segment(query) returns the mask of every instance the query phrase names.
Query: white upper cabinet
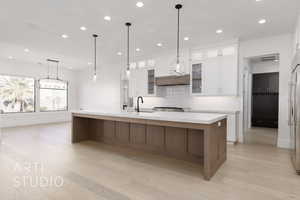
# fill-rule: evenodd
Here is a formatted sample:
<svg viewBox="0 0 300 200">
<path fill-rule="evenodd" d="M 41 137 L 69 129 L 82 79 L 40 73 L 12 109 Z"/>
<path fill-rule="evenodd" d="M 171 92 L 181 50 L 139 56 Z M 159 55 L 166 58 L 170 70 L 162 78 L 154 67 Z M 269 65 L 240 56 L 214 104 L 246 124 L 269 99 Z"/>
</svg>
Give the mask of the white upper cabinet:
<svg viewBox="0 0 300 200">
<path fill-rule="evenodd" d="M 191 52 L 191 95 L 216 96 L 236 96 L 238 88 L 237 84 L 238 82 L 238 66 L 237 45 L 231 45 L 209 49 L 193 50 Z"/>
<path fill-rule="evenodd" d="M 189 50 L 182 51 L 181 58 L 182 63 L 180 71 L 185 74 L 190 74 L 190 95 L 217 96 L 236 96 L 238 89 L 238 47 L 237 43 L 230 43 L 230 44 L 207 49 Z M 176 53 L 168 54 L 162 55 L 154 60 L 148 61 L 140 61 L 131 65 L 131 74 L 129 82 L 129 97 L 146 96 L 153 96 L 160 95 L 156 91 L 158 86 L 155 85 L 155 78 L 165 76 L 175 75 L 176 57 Z M 189 93 L 188 88 L 187 89 L 187 93 Z"/>
</svg>

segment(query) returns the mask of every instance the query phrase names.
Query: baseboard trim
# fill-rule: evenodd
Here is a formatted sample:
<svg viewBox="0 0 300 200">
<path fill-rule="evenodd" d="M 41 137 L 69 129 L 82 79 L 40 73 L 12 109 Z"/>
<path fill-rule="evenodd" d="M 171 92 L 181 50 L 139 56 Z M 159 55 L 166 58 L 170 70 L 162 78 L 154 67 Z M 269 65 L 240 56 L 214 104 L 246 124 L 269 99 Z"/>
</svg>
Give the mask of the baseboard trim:
<svg viewBox="0 0 300 200">
<path fill-rule="evenodd" d="M 277 145 L 278 148 L 282 148 L 289 149 L 291 148 L 290 143 L 291 145 L 290 139 L 288 139 L 278 138 Z"/>
</svg>

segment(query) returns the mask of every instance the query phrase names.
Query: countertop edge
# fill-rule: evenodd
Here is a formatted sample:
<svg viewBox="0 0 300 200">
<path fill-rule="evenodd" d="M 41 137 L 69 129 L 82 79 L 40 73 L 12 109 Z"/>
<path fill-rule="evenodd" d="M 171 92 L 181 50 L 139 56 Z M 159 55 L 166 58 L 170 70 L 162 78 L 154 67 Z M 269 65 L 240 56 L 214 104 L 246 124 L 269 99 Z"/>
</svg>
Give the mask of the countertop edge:
<svg viewBox="0 0 300 200">
<path fill-rule="evenodd" d="M 98 116 L 96 115 L 103 116 L 115 117 L 126 118 L 139 119 L 150 120 L 167 121 L 171 122 L 186 123 L 204 124 L 208 125 L 227 118 L 227 115 L 225 114 L 218 114 L 222 116 L 215 117 L 215 118 L 211 120 L 199 121 L 191 119 L 180 120 L 172 119 L 165 117 L 160 118 L 160 117 L 137 116 L 123 115 L 112 113 L 91 112 L 88 111 L 71 111 L 72 115 L 74 114 L 87 115 L 93 115 Z M 214 114 L 212 113 L 207 113 L 210 114 Z M 188 113 L 187 111 L 186 113 Z"/>
</svg>

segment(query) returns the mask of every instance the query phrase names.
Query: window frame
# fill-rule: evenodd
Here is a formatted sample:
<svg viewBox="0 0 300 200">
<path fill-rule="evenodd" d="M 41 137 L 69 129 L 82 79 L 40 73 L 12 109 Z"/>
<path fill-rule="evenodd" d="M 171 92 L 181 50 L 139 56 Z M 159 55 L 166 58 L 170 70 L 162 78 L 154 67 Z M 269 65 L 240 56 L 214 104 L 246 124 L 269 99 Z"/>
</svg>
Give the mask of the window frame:
<svg viewBox="0 0 300 200">
<path fill-rule="evenodd" d="M 38 95 L 39 100 L 38 98 L 39 104 L 39 112 L 45 113 L 50 112 L 64 112 L 69 111 L 69 83 L 70 82 L 66 81 L 60 79 L 50 78 L 42 78 L 37 80 L 38 84 L 37 83 L 38 87 L 39 94 Z M 40 82 L 42 80 L 52 80 L 64 82 L 66 85 L 66 90 L 65 88 L 66 94 L 66 109 L 62 110 L 47 110 L 43 111 L 40 109 L 41 101 L 40 102 L 41 98 L 40 91 L 41 91 Z M 43 89 L 60 90 L 65 90 L 63 89 L 47 88 L 41 88 Z"/>
<path fill-rule="evenodd" d="M 3 109 L 3 113 L 0 113 L 1 114 L 21 114 L 26 113 L 24 114 L 29 113 L 36 113 L 37 109 L 36 110 L 37 101 L 37 97 L 36 99 L 37 95 L 36 96 L 37 88 L 37 83 L 35 78 L 31 76 L 20 75 L 4 74 L 0 73 L 0 76 L 5 76 L 21 78 L 25 78 L 32 79 L 34 81 L 33 86 L 33 102 L 34 100 L 33 107 L 33 111 L 19 112 L 5 112 Z"/>
</svg>

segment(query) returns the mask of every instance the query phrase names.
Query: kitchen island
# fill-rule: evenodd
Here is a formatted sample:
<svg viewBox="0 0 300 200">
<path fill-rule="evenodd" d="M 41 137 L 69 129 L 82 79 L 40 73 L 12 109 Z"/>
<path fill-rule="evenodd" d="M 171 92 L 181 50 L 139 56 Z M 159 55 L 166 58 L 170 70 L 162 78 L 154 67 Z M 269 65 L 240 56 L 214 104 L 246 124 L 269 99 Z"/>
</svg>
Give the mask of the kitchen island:
<svg viewBox="0 0 300 200">
<path fill-rule="evenodd" d="M 203 165 L 203 172 L 205 180 L 209 180 L 226 160 L 226 136 L 227 116 L 222 114 L 200 113 L 164 112 L 145 113 L 123 112 L 110 113 L 90 111 L 74 111 L 72 114 L 72 143 L 76 143 L 87 140 L 92 140 L 108 144 L 126 147 L 164 155 L 175 158 L 196 163 Z"/>
</svg>

